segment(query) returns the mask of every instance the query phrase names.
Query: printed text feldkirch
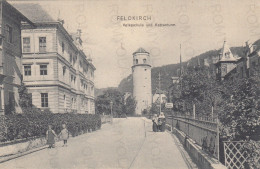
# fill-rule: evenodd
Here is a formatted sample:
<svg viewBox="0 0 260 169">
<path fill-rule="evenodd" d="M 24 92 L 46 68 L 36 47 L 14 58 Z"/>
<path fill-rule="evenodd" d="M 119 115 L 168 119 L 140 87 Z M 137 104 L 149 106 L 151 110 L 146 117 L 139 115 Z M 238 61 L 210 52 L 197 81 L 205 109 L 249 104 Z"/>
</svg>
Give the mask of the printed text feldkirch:
<svg viewBox="0 0 260 169">
<path fill-rule="evenodd" d="M 152 16 L 117 16 L 117 20 L 123 21 L 138 20 L 152 20 Z"/>
</svg>

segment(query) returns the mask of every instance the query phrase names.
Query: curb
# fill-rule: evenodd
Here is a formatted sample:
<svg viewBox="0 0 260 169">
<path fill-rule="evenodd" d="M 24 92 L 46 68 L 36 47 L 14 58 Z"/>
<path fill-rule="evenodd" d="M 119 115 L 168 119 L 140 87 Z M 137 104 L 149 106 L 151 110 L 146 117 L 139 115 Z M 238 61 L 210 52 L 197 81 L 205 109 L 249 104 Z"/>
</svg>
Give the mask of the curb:
<svg viewBox="0 0 260 169">
<path fill-rule="evenodd" d="M 1 158 L 3 159 L 0 158 L 0 163 L 3 163 L 8 161 L 11 160 L 18 158 L 22 156 L 23 156 L 36 152 L 47 148 L 49 146 L 45 146 L 37 148 L 31 150 L 16 154 L 5 157 Z"/>
<path fill-rule="evenodd" d="M 173 138 L 175 143 L 177 146 L 177 147 L 181 154 L 186 164 L 189 169 L 198 169 L 198 167 L 192 160 L 188 153 L 184 148 L 180 141 L 179 140 L 171 131 L 167 131 L 170 135 L 171 133 L 172 138 Z"/>
</svg>

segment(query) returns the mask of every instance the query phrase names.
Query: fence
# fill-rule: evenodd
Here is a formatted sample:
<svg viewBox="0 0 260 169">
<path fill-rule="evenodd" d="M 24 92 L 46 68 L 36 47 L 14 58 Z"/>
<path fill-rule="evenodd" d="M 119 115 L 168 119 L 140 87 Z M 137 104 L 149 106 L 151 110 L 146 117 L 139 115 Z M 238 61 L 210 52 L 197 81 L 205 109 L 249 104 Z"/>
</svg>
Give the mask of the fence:
<svg viewBox="0 0 260 169">
<path fill-rule="evenodd" d="M 244 165 L 247 160 L 247 156 L 245 151 L 242 150 L 242 149 L 246 142 L 242 141 L 225 141 L 224 144 L 225 163 L 225 166 L 229 169 L 237 169 L 244 168 Z"/>
<path fill-rule="evenodd" d="M 219 159 L 219 137 L 218 124 L 217 120 L 206 121 L 205 119 L 193 119 L 189 117 L 175 116 L 168 116 L 166 119 L 166 123 L 180 130 L 185 133 L 188 137 L 195 141 L 196 143 L 202 147 L 202 149 L 206 151 L 212 155 L 216 158 Z"/>
</svg>

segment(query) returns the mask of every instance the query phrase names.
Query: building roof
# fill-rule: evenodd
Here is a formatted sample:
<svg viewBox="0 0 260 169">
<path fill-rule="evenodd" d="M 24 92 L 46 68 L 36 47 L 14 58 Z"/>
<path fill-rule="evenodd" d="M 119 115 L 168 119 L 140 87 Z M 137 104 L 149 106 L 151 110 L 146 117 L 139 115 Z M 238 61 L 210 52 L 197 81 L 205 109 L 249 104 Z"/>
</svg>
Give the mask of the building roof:
<svg viewBox="0 0 260 169">
<path fill-rule="evenodd" d="M 58 22 L 52 18 L 39 4 L 31 3 L 12 3 L 12 4 L 16 9 L 22 13 L 33 22 L 35 23 L 44 22 Z"/>
<path fill-rule="evenodd" d="M 0 1 L 3 3 L 3 6 L 8 8 L 7 10 L 10 12 L 9 10 L 11 10 L 11 14 L 14 14 L 12 15 L 17 17 L 22 21 L 29 23 L 27 24 L 33 25 L 32 21 L 26 16 L 22 13 L 13 5 L 12 5 L 5 0 Z"/>
<path fill-rule="evenodd" d="M 149 55 L 149 52 L 148 52 L 141 47 L 140 48 L 133 53 L 133 54 L 140 53 L 148 53 Z"/>
<path fill-rule="evenodd" d="M 219 54 L 220 56 L 220 60 L 218 61 L 236 61 L 240 59 L 239 57 L 235 57 L 232 53 L 229 47 L 230 46 L 228 46 L 226 41 L 225 40 L 222 48 Z"/>
</svg>

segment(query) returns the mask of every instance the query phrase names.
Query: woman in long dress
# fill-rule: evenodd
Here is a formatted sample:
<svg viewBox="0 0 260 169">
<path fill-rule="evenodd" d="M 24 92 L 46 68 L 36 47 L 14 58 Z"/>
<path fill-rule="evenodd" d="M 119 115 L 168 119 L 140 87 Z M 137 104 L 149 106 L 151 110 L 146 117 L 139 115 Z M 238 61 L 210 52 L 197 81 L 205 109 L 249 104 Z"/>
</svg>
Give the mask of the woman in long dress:
<svg viewBox="0 0 260 169">
<path fill-rule="evenodd" d="M 157 127 L 158 123 L 158 119 L 157 114 L 154 114 L 153 119 L 152 117 L 153 127 L 153 131 L 156 132 L 157 132 L 158 125 Z"/>
<path fill-rule="evenodd" d="M 48 129 L 46 133 L 47 145 L 49 145 L 49 148 L 54 148 L 55 142 L 55 137 L 57 137 L 56 133 L 55 133 L 53 129 L 52 131 L 52 126 L 50 125 L 49 124 Z"/>
<path fill-rule="evenodd" d="M 163 132 L 165 131 L 165 126 L 166 120 L 163 112 L 161 112 L 158 118 L 158 127 L 159 125 L 158 130 L 159 130 Z"/>
</svg>

